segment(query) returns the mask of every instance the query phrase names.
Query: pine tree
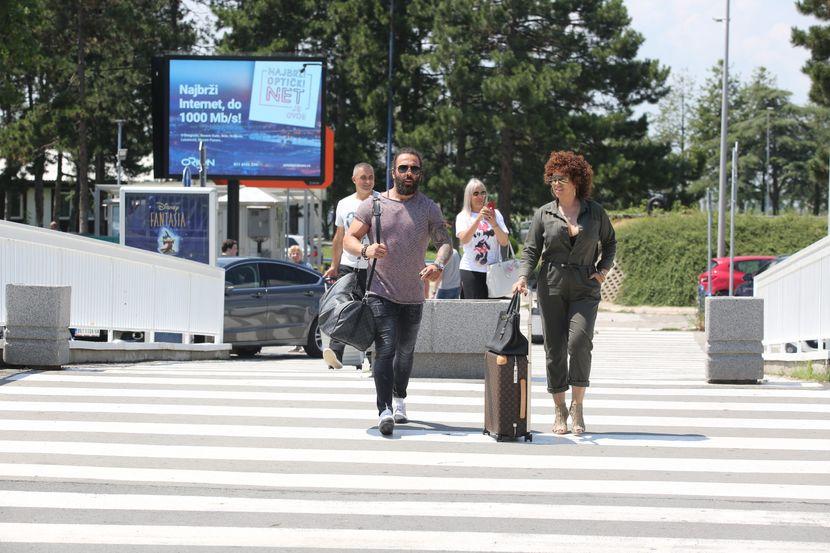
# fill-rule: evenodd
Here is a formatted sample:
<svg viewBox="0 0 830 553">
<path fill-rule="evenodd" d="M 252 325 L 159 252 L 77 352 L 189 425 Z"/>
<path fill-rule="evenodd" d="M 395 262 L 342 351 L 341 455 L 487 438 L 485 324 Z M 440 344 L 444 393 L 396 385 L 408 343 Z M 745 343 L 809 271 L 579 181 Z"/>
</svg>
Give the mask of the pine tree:
<svg viewBox="0 0 830 553">
<path fill-rule="evenodd" d="M 811 56 L 803 68 L 803 70 L 811 79 L 810 99 L 819 105 L 830 106 L 830 25 L 814 25 L 805 30 L 792 28 L 792 41 L 794 45 L 804 47 L 810 50 Z M 811 15 L 823 21 L 830 21 L 830 4 L 825 0 L 797 0 L 795 4 L 799 12 L 805 15 Z"/>
</svg>

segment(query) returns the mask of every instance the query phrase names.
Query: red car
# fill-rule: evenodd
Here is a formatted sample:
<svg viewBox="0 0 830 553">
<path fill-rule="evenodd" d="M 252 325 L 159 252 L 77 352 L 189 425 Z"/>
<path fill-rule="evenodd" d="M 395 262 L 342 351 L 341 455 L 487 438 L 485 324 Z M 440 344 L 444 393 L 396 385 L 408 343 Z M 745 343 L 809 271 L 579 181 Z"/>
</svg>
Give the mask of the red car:
<svg viewBox="0 0 830 553">
<path fill-rule="evenodd" d="M 727 295 L 729 291 L 729 257 L 721 257 L 712 259 L 708 270 L 698 276 L 698 281 L 703 290 L 708 292 L 708 280 L 711 272 L 712 284 L 711 295 Z M 744 282 L 744 274 L 754 275 L 760 272 L 777 258 L 774 256 L 734 256 L 733 291 Z"/>
</svg>

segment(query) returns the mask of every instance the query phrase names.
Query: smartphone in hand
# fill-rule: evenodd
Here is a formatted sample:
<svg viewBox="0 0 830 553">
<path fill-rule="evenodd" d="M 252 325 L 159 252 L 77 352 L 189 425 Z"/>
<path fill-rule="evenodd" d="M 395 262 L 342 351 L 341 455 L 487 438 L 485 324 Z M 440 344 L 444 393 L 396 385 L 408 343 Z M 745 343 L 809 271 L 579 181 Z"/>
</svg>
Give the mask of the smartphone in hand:
<svg viewBox="0 0 830 553">
<path fill-rule="evenodd" d="M 494 201 L 491 201 L 487 203 L 486 206 L 488 209 L 493 210 L 495 209 L 496 205 Z"/>
</svg>

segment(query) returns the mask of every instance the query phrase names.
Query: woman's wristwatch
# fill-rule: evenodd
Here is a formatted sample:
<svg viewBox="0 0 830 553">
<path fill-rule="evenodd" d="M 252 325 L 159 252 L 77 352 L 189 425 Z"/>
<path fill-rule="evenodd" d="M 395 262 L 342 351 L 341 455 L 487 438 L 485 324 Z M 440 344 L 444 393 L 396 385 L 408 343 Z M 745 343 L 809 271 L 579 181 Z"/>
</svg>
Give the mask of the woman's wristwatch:
<svg viewBox="0 0 830 553">
<path fill-rule="evenodd" d="M 440 271 L 444 271 L 445 267 L 446 266 L 442 263 L 436 260 L 431 263 L 436 266 Z"/>
</svg>

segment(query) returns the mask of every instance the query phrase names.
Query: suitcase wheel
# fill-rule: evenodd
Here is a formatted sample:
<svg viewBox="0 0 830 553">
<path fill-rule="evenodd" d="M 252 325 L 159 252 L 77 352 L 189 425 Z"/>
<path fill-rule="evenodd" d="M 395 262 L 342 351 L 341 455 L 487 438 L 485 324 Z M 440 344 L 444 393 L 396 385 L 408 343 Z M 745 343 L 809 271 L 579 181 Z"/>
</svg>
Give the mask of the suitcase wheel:
<svg viewBox="0 0 830 553">
<path fill-rule="evenodd" d="M 485 435 L 489 435 L 491 433 L 487 430 L 485 429 L 481 432 Z"/>
<path fill-rule="evenodd" d="M 532 434 L 526 434 L 524 438 L 526 442 L 532 442 L 533 437 Z"/>
</svg>

